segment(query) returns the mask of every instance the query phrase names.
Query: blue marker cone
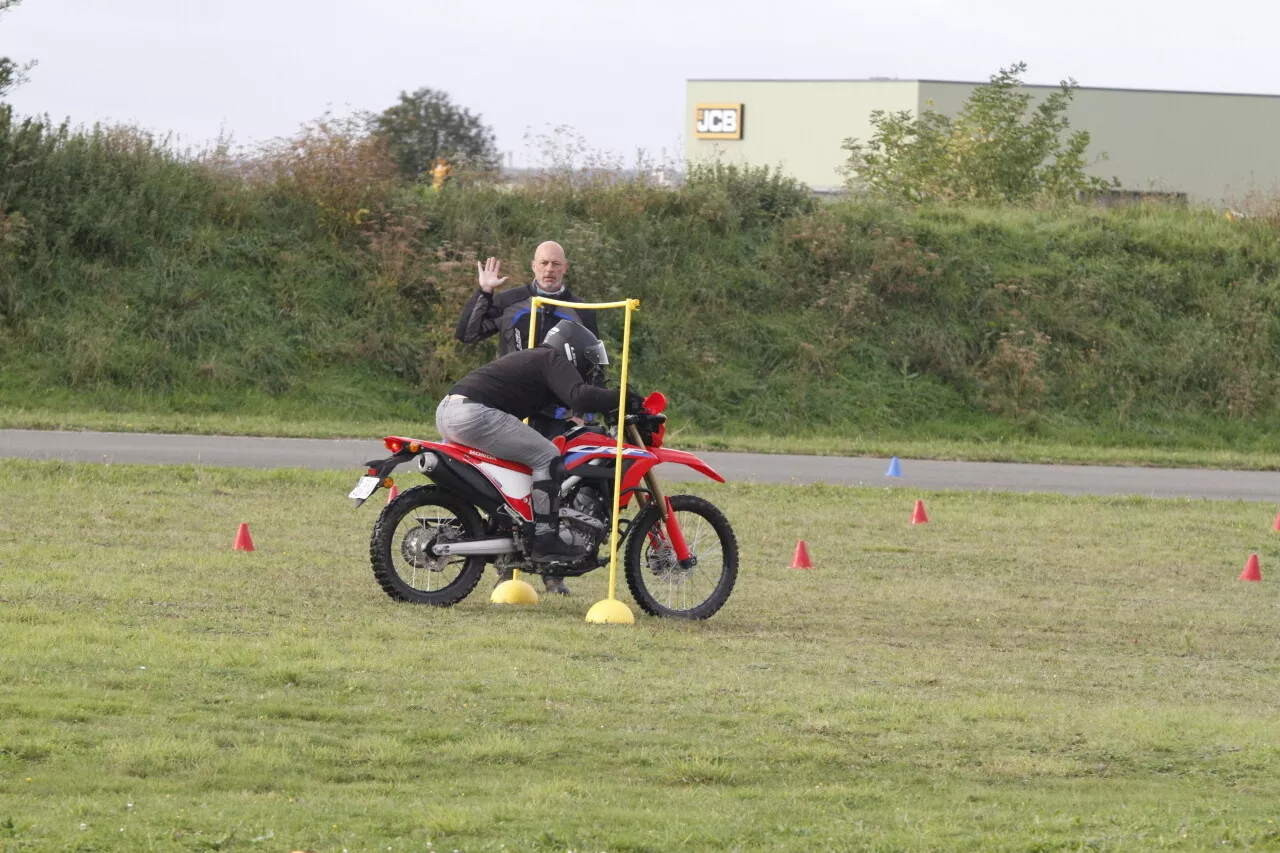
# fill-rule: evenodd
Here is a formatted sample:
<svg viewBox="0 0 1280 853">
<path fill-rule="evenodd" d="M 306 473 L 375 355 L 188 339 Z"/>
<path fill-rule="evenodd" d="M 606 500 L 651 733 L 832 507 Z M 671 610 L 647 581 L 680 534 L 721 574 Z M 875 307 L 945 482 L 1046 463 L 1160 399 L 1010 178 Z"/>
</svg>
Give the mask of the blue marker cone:
<svg viewBox="0 0 1280 853">
<path fill-rule="evenodd" d="M 892 458 L 885 476 L 888 477 L 903 477 L 900 460 L 896 456 Z"/>
</svg>

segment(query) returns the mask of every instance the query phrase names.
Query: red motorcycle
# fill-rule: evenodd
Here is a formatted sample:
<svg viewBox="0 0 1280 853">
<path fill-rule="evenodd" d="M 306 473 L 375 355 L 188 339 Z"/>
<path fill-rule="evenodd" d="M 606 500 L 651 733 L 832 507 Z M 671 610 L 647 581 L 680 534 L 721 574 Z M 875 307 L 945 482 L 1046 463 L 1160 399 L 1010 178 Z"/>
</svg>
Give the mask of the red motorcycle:
<svg viewBox="0 0 1280 853">
<path fill-rule="evenodd" d="M 618 542 L 628 586 L 639 608 L 652 615 L 694 619 L 708 619 L 725 604 L 736 582 L 739 549 L 729 521 L 715 505 L 695 495 L 665 495 L 652 469 L 662 462 L 686 465 L 720 483 L 724 478 L 693 454 L 664 447 L 666 397 L 656 392 L 645 399 L 642 411 L 625 415 L 620 494 L 613 496 L 617 454 L 614 429 L 582 424 L 554 441 L 561 448 L 568 476 L 560 486 L 562 523 L 585 548 L 588 555 L 575 563 L 545 566 L 529 562 L 533 525 L 530 468 L 458 444 L 392 436 L 383 441 L 393 456 L 365 463 L 368 470 L 349 495 L 359 506 L 379 488 L 390 488 L 395 467 L 412 460 L 433 483 L 406 489 L 385 506 L 374 526 L 369 548 L 374 575 L 385 592 L 395 600 L 449 607 L 464 599 L 477 585 L 487 563 L 524 572 L 575 577 L 610 564 L 609 543 L 613 511 L 620 513 Z"/>
</svg>

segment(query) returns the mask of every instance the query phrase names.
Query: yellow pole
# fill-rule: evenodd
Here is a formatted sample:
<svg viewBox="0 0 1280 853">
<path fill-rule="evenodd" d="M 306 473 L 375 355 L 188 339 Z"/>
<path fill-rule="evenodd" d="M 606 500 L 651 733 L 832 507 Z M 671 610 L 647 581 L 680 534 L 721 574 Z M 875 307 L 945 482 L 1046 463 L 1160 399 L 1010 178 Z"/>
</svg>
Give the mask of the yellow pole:
<svg viewBox="0 0 1280 853">
<path fill-rule="evenodd" d="M 626 300 L 625 307 L 624 332 L 620 381 L 617 437 L 615 453 L 614 502 L 610 541 L 610 569 L 608 599 L 613 601 L 616 597 L 617 545 L 621 496 L 621 485 L 623 469 L 623 445 L 625 433 L 624 424 L 629 362 L 629 348 L 632 311 L 639 307 L 639 300 Z"/>
<path fill-rule="evenodd" d="M 529 334 L 525 349 L 533 348 L 527 345 L 532 341 L 536 341 L 536 326 L 541 297 L 535 295 L 531 301 L 531 312 L 529 322 Z M 520 572 L 518 568 L 513 567 L 512 572 L 512 581 L 520 581 Z M 529 424 L 529 418 L 524 418 L 524 423 Z"/>
<path fill-rule="evenodd" d="M 625 308 L 625 312 L 619 396 L 619 422 L 615 450 L 614 505 L 610 539 L 610 568 L 608 600 L 616 600 L 617 539 L 618 535 L 621 482 L 623 470 L 622 462 L 625 431 L 623 427 L 629 371 L 629 351 L 632 311 L 638 309 L 640 303 L 638 298 L 609 303 L 575 303 L 535 296 L 531 301 L 529 342 L 536 341 L 536 321 L 538 308 L 544 303 L 566 307 L 599 309 L 604 308 Z M 519 575 L 513 572 L 514 578 Z"/>
<path fill-rule="evenodd" d="M 599 309 L 622 308 L 627 309 L 625 323 L 622 383 L 622 396 L 625 403 L 625 392 L 629 346 L 630 312 L 639 305 L 639 300 L 627 300 L 605 303 L 583 303 L 558 300 L 536 295 L 531 298 L 531 310 L 526 348 L 531 348 L 536 339 L 536 329 L 539 309 L 544 303 L 562 307 Z M 617 454 L 619 474 L 621 469 L 622 428 L 620 422 Z M 614 560 L 611 561 L 610 599 L 614 598 Z M 616 508 L 614 514 L 615 521 L 612 542 L 616 545 L 617 515 Z M 520 580 L 520 571 L 513 567 L 512 580 Z M 620 486 L 615 482 L 615 495 Z"/>
<path fill-rule="evenodd" d="M 629 356 L 631 321 L 631 312 L 639 308 L 640 300 L 632 299 L 606 303 L 586 303 L 562 301 L 536 295 L 531 300 L 531 312 L 527 345 L 535 341 L 538 310 L 543 304 L 580 309 L 602 309 L 625 308 L 622 366 L 620 380 L 618 425 L 615 451 L 614 504 L 610 537 L 610 569 L 608 598 L 593 605 L 586 616 L 587 622 L 609 624 L 634 624 L 634 617 L 626 604 L 616 599 L 617 553 L 624 436 L 626 432 L 623 426 L 625 415 L 626 393 L 629 371 Z M 537 603 L 537 595 L 527 583 L 519 580 L 521 572 L 513 567 L 513 579 L 496 587 L 491 600 L 495 603 Z M 526 588 L 528 592 L 518 595 L 514 591 L 508 595 L 500 592 L 509 584 Z"/>
<path fill-rule="evenodd" d="M 536 329 L 538 313 L 538 309 L 542 301 L 542 297 L 534 296 L 531 301 L 531 312 L 529 322 L 529 328 L 528 339 L 525 348 L 531 349 L 534 347 L 528 346 L 529 342 L 536 341 Z M 525 421 L 527 424 L 528 420 L 526 417 Z"/>
<path fill-rule="evenodd" d="M 535 296 L 530 303 L 533 310 L 542 304 L 546 304 L 577 309 L 601 309 L 638 307 L 639 299 L 632 299 L 606 303 L 586 303 L 557 300 L 547 297 Z M 530 339 L 533 339 L 533 322 L 531 318 Z"/>
</svg>

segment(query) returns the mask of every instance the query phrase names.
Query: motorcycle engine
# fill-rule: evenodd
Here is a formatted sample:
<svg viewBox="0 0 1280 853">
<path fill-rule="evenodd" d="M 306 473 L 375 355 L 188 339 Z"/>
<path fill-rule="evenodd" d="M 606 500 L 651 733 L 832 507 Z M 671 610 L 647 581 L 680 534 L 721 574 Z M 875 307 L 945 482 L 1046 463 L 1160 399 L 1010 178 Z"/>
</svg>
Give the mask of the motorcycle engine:
<svg viewBox="0 0 1280 853">
<path fill-rule="evenodd" d="M 603 497 L 593 486 L 583 485 L 574 491 L 568 502 L 570 506 L 562 506 L 559 513 L 563 528 L 570 532 L 575 543 L 584 546 L 590 554 L 595 552 L 609 531 L 606 521 L 606 505 Z"/>
</svg>

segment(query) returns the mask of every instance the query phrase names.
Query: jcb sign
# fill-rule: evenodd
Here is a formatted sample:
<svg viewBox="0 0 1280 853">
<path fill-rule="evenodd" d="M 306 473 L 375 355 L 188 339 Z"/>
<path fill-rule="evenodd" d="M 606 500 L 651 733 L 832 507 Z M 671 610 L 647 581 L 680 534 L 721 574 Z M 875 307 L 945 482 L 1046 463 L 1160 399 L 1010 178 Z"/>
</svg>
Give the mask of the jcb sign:
<svg viewBox="0 0 1280 853">
<path fill-rule="evenodd" d="M 735 104 L 700 104 L 696 106 L 695 117 L 695 137 L 702 139 L 741 139 L 743 134 L 743 103 Z"/>
</svg>

